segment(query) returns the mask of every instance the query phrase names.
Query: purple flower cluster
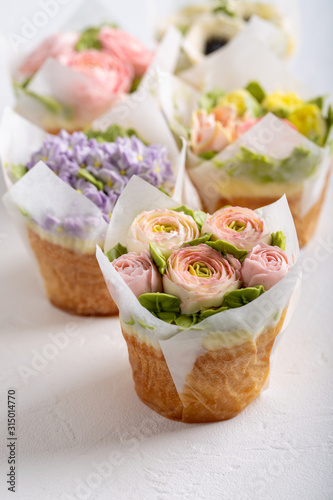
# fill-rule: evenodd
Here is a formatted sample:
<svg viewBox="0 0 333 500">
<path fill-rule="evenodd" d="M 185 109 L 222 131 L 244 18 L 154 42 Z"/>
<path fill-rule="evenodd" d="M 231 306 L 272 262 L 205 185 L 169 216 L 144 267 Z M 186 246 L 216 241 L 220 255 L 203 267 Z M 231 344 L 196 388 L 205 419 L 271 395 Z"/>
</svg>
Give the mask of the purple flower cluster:
<svg viewBox="0 0 333 500">
<path fill-rule="evenodd" d="M 70 134 L 62 130 L 57 136 L 47 135 L 40 150 L 33 154 L 30 161 L 27 165 L 28 171 L 41 160 L 50 168 L 64 181 L 96 204 L 102 212 L 104 218 L 108 223 L 118 198 L 132 175 L 137 175 L 157 188 L 161 188 L 171 194 L 175 184 L 175 177 L 167 153 L 166 147 L 159 145 L 145 145 L 137 136 L 127 137 L 118 137 L 115 142 L 99 142 L 95 139 L 90 139 L 82 132 L 76 132 Z"/>
</svg>

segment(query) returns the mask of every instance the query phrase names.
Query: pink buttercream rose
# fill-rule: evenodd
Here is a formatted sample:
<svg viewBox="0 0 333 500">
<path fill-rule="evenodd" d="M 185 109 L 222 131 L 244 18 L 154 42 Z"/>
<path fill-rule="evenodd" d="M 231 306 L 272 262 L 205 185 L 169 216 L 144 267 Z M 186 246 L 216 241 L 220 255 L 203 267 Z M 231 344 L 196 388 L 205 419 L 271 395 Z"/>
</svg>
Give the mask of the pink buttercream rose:
<svg viewBox="0 0 333 500">
<path fill-rule="evenodd" d="M 144 251 L 140 255 L 136 253 L 128 253 L 121 256 L 117 259 L 113 261 L 112 265 L 136 296 L 137 297 L 145 293 L 149 293 L 162 292 L 162 280 L 160 275 L 152 260 L 148 251 Z"/>
<path fill-rule="evenodd" d="M 98 38 L 104 50 L 109 54 L 116 57 L 124 63 L 130 65 L 134 68 L 135 76 L 140 77 L 145 73 L 153 58 L 153 53 L 138 39 L 125 31 L 105 26 L 101 28 Z"/>
<path fill-rule="evenodd" d="M 58 59 L 60 63 L 71 68 L 77 72 L 88 77 L 85 81 L 79 82 L 73 89 L 73 99 L 77 99 L 77 107 L 83 115 L 85 111 L 92 112 L 97 116 L 106 111 L 119 100 L 130 90 L 132 81 L 133 74 L 131 68 L 108 54 L 92 49 L 61 56 Z"/>
<path fill-rule="evenodd" d="M 262 285 L 266 291 L 271 288 L 285 277 L 291 267 L 286 254 L 283 250 L 276 246 L 270 246 L 266 244 L 259 244 L 253 248 L 252 252 L 246 257 L 243 263 L 241 273 L 244 284 L 248 287 L 252 287 Z"/>
<path fill-rule="evenodd" d="M 59 62 L 90 78 L 97 84 L 103 85 L 105 94 L 117 94 L 129 92 L 132 82 L 133 74 L 130 67 L 110 55 L 94 49 L 93 49 L 62 55 L 58 57 Z"/>
<path fill-rule="evenodd" d="M 198 111 L 193 114 L 191 133 L 191 144 L 194 154 L 198 155 L 208 151 L 213 151 L 217 153 L 221 152 L 222 150 L 232 142 L 232 135 L 230 131 L 223 126 L 221 122 L 216 120 L 214 114 L 207 114 L 207 112 L 202 110 L 203 111 Z"/>
<path fill-rule="evenodd" d="M 247 208 L 235 207 L 224 207 L 216 212 L 212 215 L 208 215 L 202 227 L 202 233 L 212 233 L 212 240 L 223 240 L 235 246 L 235 247 L 249 251 L 256 245 L 261 242 L 268 243 L 271 237 L 265 227 L 264 221 L 253 211 Z"/>
<path fill-rule="evenodd" d="M 72 32 L 66 33 L 58 33 L 50 36 L 31 53 L 24 61 L 19 70 L 23 74 L 27 77 L 31 77 L 36 71 L 38 71 L 45 61 L 50 57 L 57 58 L 62 55 L 74 53 L 76 44 L 79 39 L 79 34 Z"/>
<path fill-rule="evenodd" d="M 181 301 L 181 311 L 185 314 L 191 314 L 209 309 L 213 307 L 220 307 L 223 301 L 224 295 L 229 292 L 239 288 L 241 283 L 239 271 L 233 268 L 229 261 L 223 257 L 221 253 L 204 244 L 192 247 L 190 246 L 183 247 L 173 252 L 168 261 L 167 269 L 166 273 L 163 277 L 163 284 L 164 292 L 178 297 Z"/>
</svg>

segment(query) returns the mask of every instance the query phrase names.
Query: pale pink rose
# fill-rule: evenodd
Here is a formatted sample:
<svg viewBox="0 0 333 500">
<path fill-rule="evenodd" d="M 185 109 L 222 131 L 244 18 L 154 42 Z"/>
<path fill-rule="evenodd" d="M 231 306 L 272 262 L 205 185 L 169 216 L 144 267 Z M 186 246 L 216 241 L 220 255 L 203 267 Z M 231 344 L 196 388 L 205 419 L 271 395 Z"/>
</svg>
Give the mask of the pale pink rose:
<svg viewBox="0 0 333 500">
<path fill-rule="evenodd" d="M 62 55 L 58 57 L 58 61 L 62 64 L 90 78 L 93 82 L 104 86 L 104 91 L 106 95 L 111 94 L 119 94 L 129 92 L 132 82 L 133 74 L 130 67 L 110 55 L 94 49 L 90 49 L 84 51 L 76 52 L 72 54 Z"/>
<path fill-rule="evenodd" d="M 243 249 L 249 251 L 257 244 L 263 242 L 265 243 L 270 241 L 271 237 L 265 227 L 264 221 L 253 211 L 247 208 L 235 207 L 226 207 L 219 210 L 212 215 L 208 215 L 202 227 L 202 233 L 212 233 L 212 240 L 223 240 L 235 246 L 239 249 Z"/>
<path fill-rule="evenodd" d="M 19 70 L 23 74 L 27 77 L 31 77 L 36 71 L 38 71 L 45 61 L 50 57 L 57 58 L 61 55 L 74 53 L 76 44 L 79 39 L 79 33 L 69 32 L 67 33 L 58 33 L 50 36 L 29 55 L 24 61 Z"/>
<path fill-rule="evenodd" d="M 112 106 L 122 99 L 123 95 L 129 91 L 131 86 L 133 75 L 131 68 L 125 65 L 116 58 L 102 52 L 92 49 L 88 50 L 82 51 L 67 55 L 63 55 L 58 58 L 59 62 L 64 65 L 87 77 L 84 81 L 77 83 L 73 91 L 73 100 L 77 102 L 77 111 L 82 118 L 91 120 L 92 117 L 91 112 L 96 117 L 105 112 Z"/>
<path fill-rule="evenodd" d="M 105 26 L 101 28 L 98 38 L 104 50 L 111 55 L 116 57 L 124 63 L 130 65 L 134 68 L 135 76 L 140 78 L 144 74 L 151 63 L 153 58 L 153 53 L 139 40 L 130 34 L 122 30 Z"/>
<path fill-rule="evenodd" d="M 237 138 L 241 136 L 251 129 L 254 126 L 262 120 L 262 117 L 258 118 L 251 118 L 242 122 L 238 123 L 236 127 L 236 136 Z M 297 129 L 289 120 L 285 119 L 281 120 L 286 123 L 288 125 L 293 129 L 297 131 Z"/>
<path fill-rule="evenodd" d="M 191 132 L 191 144 L 194 154 L 198 155 L 208 151 L 220 152 L 232 142 L 232 135 L 228 129 L 224 127 L 220 121 L 216 121 L 214 114 L 208 114 L 205 110 L 194 112 L 193 116 Z"/>
<path fill-rule="evenodd" d="M 138 215 L 133 222 L 129 231 L 127 241 L 127 247 L 129 251 L 140 253 L 144 250 L 149 250 L 149 243 L 155 243 L 164 256 L 168 258 L 174 250 L 184 243 L 191 241 L 199 237 L 200 233 L 197 225 L 195 221 L 191 216 L 184 213 L 166 209 L 157 209 L 148 212 L 144 212 Z"/>
<path fill-rule="evenodd" d="M 163 292 L 161 276 L 153 262 L 148 251 L 144 251 L 141 255 L 134 253 L 128 253 L 121 256 L 112 262 L 113 266 L 128 286 L 137 297 L 145 293 Z"/>
<path fill-rule="evenodd" d="M 244 284 L 248 287 L 261 286 L 267 291 L 284 278 L 291 268 L 286 254 L 283 250 L 276 246 L 271 246 L 264 244 L 259 244 L 253 248 L 252 252 L 246 257 L 243 263 L 241 273 Z"/>
<path fill-rule="evenodd" d="M 213 307 L 220 307 L 223 301 L 224 295 L 229 292 L 239 288 L 241 284 L 239 271 L 233 268 L 229 261 L 223 257 L 221 253 L 213 249 L 204 243 L 195 247 L 187 246 L 179 249 L 172 253 L 169 259 L 166 273 L 163 277 L 163 286 L 164 292 L 178 297 L 181 301 L 181 311 L 185 314 L 191 314 L 209 309 Z"/>
</svg>

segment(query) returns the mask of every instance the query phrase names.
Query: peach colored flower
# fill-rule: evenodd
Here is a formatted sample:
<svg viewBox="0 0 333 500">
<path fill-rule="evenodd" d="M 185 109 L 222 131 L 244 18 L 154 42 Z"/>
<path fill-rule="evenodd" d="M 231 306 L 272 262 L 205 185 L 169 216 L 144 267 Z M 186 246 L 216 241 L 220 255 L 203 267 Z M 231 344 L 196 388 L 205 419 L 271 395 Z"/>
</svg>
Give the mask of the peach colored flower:
<svg viewBox="0 0 333 500">
<path fill-rule="evenodd" d="M 153 57 L 153 53 L 139 40 L 130 34 L 122 30 L 105 26 L 101 28 L 99 35 L 99 40 L 104 50 L 109 54 L 116 57 L 124 63 L 130 65 L 134 68 L 135 76 L 139 77 L 143 75 L 152 61 Z"/>
<path fill-rule="evenodd" d="M 209 151 L 220 152 L 231 143 L 232 137 L 227 128 L 224 128 L 221 122 L 216 120 L 214 114 L 207 114 L 206 111 L 202 110 L 194 113 L 191 131 L 191 144 L 193 152 L 197 155 Z"/>
<path fill-rule="evenodd" d="M 61 55 L 74 53 L 76 44 L 79 39 L 79 34 L 72 32 L 66 33 L 58 33 L 50 36 L 31 53 L 24 61 L 19 70 L 19 71 L 27 77 L 31 77 L 36 71 L 38 71 L 45 61 L 50 57 L 57 58 Z"/>
<path fill-rule="evenodd" d="M 261 243 L 253 248 L 252 252 L 246 257 L 243 263 L 241 273 L 244 284 L 248 287 L 252 287 L 262 285 L 266 291 L 271 288 L 286 276 L 291 267 L 286 254 L 283 250 L 276 246 L 271 246 Z"/>
<path fill-rule="evenodd" d="M 235 246 L 240 249 L 251 251 L 254 246 L 261 242 L 269 242 L 270 236 L 266 230 L 264 221 L 253 211 L 247 208 L 235 207 L 226 207 L 219 210 L 212 215 L 208 215 L 202 227 L 202 233 L 212 233 L 212 240 L 223 240 Z"/>
<path fill-rule="evenodd" d="M 153 262 L 148 251 L 144 251 L 141 255 L 134 253 L 128 253 L 121 256 L 118 259 L 114 260 L 112 264 L 115 269 L 120 275 L 132 291 L 137 297 L 145 293 L 149 293 L 162 292 L 162 280 L 161 276 Z"/>
</svg>

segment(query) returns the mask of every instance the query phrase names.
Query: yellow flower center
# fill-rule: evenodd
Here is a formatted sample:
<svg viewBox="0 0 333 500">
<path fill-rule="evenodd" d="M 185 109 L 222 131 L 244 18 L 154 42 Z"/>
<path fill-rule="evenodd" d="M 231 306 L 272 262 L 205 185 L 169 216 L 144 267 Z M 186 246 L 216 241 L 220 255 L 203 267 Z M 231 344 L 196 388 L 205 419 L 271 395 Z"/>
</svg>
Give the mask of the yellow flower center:
<svg viewBox="0 0 333 500">
<path fill-rule="evenodd" d="M 113 182 L 112 181 L 108 181 L 107 184 L 108 187 L 112 187 L 113 186 Z"/>
<path fill-rule="evenodd" d="M 246 228 L 246 224 L 242 222 L 238 221 L 232 221 L 228 226 L 228 228 L 236 232 L 241 232 Z"/>
<path fill-rule="evenodd" d="M 175 227 L 171 225 L 156 224 L 153 228 L 153 232 L 162 232 L 169 233 L 175 230 Z"/>
<path fill-rule="evenodd" d="M 189 273 L 193 276 L 195 276 L 201 278 L 211 278 L 212 274 L 212 272 L 205 263 L 197 262 L 192 265 L 189 266 Z"/>
<path fill-rule="evenodd" d="M 120 174 L 124 176 L 126 175 L 126 171 L 124 169 L 120 171 Z"/>
<path fill-rule="evenodd" d="M 45 162 L 46 162 L 48 158 L 45 156 L 43 158 L 42 156 L 42 161 Z"/>
<path fill-rule="evenodd" d="M 97 169 L 98 168 L 102 165 L 98 162 L 95 162 L 94 165 Z"/>
<path fill-rule="evenodd" d="M 138 161 L 142 161 L 143 160 L 143 156 L 139 154 L 137 157 Z"/>
<path fill-rule="evenodd" d="M 77 192 L 81 194 L 82 194 L 82 190 L 78 189 L 77 188 Z"/>
</svg>

